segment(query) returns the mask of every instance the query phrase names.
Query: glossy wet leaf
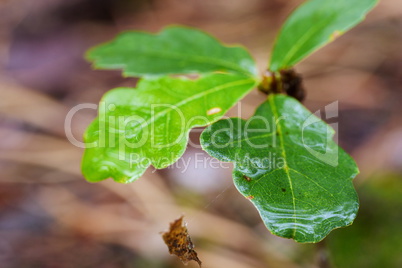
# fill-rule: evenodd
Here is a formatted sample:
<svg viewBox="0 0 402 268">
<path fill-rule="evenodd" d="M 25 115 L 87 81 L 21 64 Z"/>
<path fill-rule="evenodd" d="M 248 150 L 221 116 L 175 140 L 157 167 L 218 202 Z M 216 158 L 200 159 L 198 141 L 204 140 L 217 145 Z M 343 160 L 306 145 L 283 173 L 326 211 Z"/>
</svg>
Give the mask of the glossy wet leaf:
<svg viewBox="0 0 402 268">
<path fill-rule="evenodd" d="M 264 223 L 272 233 L 285 238 L 291 238 L 299 242 L 316 242 L 322 240 L 332 229 L 349 225 L 355 218 L 358 208 L 358 199 L 352 181 L 358 172 L 356 165 L 352 158 L 341 149 L 332 139 L 334 132 L 332 128 L 312 114 L 293 98 L 282 95 L 270 95 L 267 101 L 260 106 L 253 117 L 246 121 L 238 118 L 232 118 L 218 121 L 207 128 L 201 135 L 201 144 L 208 153 L 221 161 L 234 162 L 235 166 L 233 173 L 234 182 L 238 190 L 256 206 Z"/>
<path fill-rule="evenodd" d="M 156 169 L 165 168 L 179 159 L 184 152 L 188 141 L 188 134 L 191 128 L 208 125 L 222 117 L 226 111 L 230 108 L 246 94 L 254 88 L 256 81 L 252 78 L 240 75 L 218 74 L 210 74 L 195 80 L 184 78 L 178 78 L 164 77 L 140 80 L 136 89 L 128 88 L 120 88 L 109 91 L 102 99 L 98 117 L 87 129 L 84 138 L 88 145 L 83 158 L 82 169 L 87 180 L 94 182 L 111 177 L 119 182 L 126 183 L 133 181 L 141 176 L 151 163 Z"/>
<path fill-rule="evenodd" d="M 243 74 L 252 76 L 256 74 L 256 69 L 254 61 L 248 52 L 244 48 L 237 46 L 224 46 L 219 41 L 202 31 L 185 27 L 174 26 L 166 28 L 158 34 L 152 34 L 135 31 L 123 33 L 116 37 L 113 41 L 100 45 L 89 50 L 86 56 L 88 60 L 93 62 L 93 66 L 98 69 L 123 69 L 124 76 L 158 76 L 170 74 L 179 74 L 206 73 L 218 71 Z"/>
<path fill-rule="evenodd" d="M 313 52 L 336 38 L 363 20 L 366 14 L 374 7 L 378 0 L 310 0 L 303 4 L 292 13 L 283 26 L 277 38 L 272 54 L 269 66 L 270 71 L 276 71 L 292 67 Z"/>
</svg>

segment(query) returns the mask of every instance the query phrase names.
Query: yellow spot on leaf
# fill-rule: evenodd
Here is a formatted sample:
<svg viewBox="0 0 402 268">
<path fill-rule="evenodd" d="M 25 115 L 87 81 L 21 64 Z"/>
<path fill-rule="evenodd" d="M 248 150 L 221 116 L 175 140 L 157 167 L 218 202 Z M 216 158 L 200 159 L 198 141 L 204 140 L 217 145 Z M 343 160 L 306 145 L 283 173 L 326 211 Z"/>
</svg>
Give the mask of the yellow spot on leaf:
<svg viewBox="0 0 402 268">
<path fill-rule="evenodd" d="M 246 197 L 249 201 L 250 200 L 254 199 L 254 196 L 252 195 L 250 195 Z"/>
<path fill-rule="evenodd" d="M 333 32 L 330 36 L 330 41 L 332 41 L 339 37 L 340 36 L 345 32 L 337 30 Z"/>
<path fill-rule="evenodd" d="M 218 113 L 222 111 L 223 110 L 219 107 L 214 107 L 216 108 L 211 108 L 211 109 L 207 111 L 207 115 L 213 115 Z"/>
</svg>

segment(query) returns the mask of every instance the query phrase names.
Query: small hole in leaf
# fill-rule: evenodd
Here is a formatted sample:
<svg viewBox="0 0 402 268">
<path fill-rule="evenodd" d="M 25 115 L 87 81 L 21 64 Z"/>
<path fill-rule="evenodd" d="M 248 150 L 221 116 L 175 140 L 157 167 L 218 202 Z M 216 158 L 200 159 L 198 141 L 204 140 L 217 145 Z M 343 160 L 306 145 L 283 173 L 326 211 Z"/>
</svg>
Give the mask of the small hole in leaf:
<svg viewBox="0 0 402 268">
<path fill-rule="evenodd" d="M 182 78 L 192 80 L 198 80 L 200 77 L 200 75 L 195 73 L 191 74 L 173 74 L 169 75 L 170 77 L 175 78 Z"/>
<path fill-rule="evenodd" d="M 285 188 L 281 188 L 282 192 L 286 192 L 286 189 Z"/>
<path fill-rule="evenodd" d="M 207 111 L 207 115 L 213 115 L 221 112 L 223 110 L 219 107 L 214 107 Z"/>
</svg>

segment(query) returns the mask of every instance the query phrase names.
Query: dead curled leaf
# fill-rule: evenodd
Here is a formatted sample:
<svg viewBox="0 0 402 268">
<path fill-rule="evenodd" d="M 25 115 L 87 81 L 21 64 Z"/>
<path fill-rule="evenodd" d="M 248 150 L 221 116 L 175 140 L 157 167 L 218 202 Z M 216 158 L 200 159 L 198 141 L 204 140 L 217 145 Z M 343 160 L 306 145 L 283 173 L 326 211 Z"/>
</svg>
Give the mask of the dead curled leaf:
<svg viewBox="0 0 402 268">
<path fill-rule="evenodd" d="M 162 237 L 166 245 L 168 246 L 169 252 L 171 254 L 177 255 L 181 261 L 185 264 L 192 260 L 196 261 L 201 268 L 201 262 L 198 257 L 196 251 L 194 250 L 194 246 L 189 235 L 186 227 L 183 223 L 183 216 L 171 223 L 170 224 L 170 231 L 162 233 Z"/>
</svg>

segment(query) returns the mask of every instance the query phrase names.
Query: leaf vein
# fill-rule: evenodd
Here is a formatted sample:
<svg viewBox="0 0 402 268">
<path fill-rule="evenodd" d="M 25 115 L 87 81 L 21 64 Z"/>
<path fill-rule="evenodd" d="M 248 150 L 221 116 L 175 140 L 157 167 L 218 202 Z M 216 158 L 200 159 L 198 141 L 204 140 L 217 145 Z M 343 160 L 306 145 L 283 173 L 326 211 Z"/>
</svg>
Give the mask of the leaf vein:
<svg viewBox="0 0 402 268">
<path fill-rule="evenodd" d="M 292 196 L 293 210 L 294 227 L 293 232 L 293 238 L 295 238 L 296 234 L 297 227 L 296 212 L 296 205 L 294 191 L 292 182 L 290 177 L 285 148 L 284 145 L 283 137 L 283 133 L 281 128 L 280 121 L 277 124 L 277 126 L 279 134 L 280 143 L 282 158 L 283 156 L 285 166 L 284 167 L 285 173 L 286 173 L 290 188 Z M 279 120 L 279 116 L 274 99 L 274 98 L 269 98 L 269 103 L 275 118 Z"/>
</svg>

